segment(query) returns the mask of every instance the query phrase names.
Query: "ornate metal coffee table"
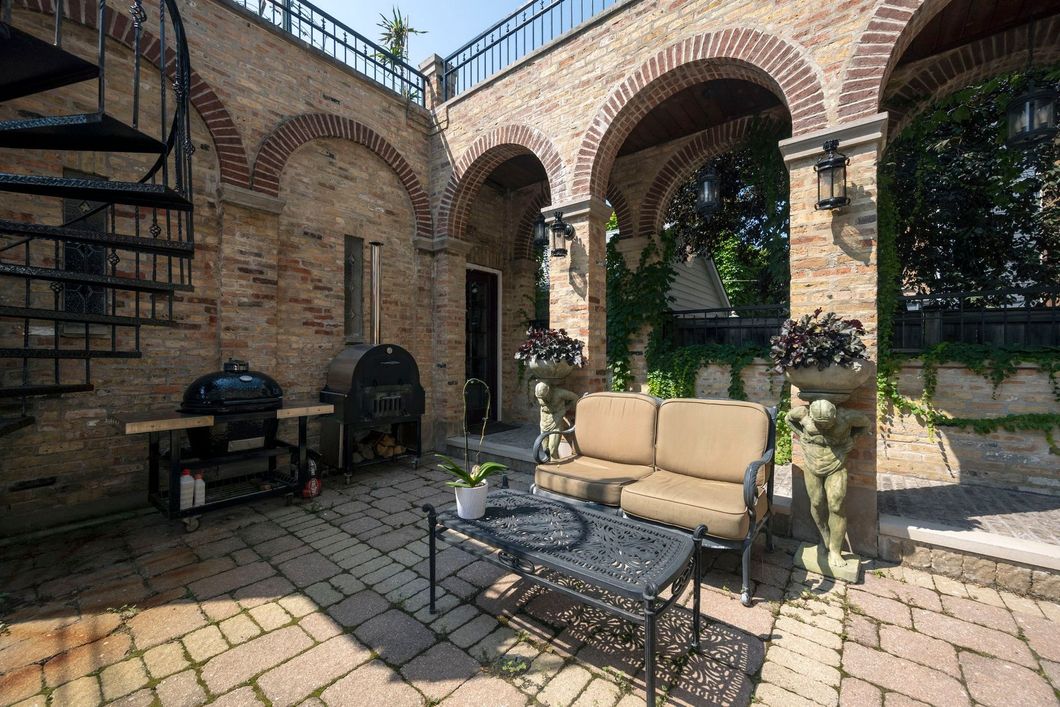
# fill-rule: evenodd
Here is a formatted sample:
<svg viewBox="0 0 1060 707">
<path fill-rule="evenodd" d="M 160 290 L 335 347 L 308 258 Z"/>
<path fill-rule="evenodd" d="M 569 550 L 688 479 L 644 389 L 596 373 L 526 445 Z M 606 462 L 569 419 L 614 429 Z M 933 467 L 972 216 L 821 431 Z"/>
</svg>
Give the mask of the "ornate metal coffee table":
<svg viewBox="0 0 1060 707">
<path fill-rule="evenodd" d="M 453 530 L 500 552 L 470 551 L 518 575 L 645 627 L 645 676 L 648 705 L 655 705 L 655 646 L 657 617 L 674 605 L 690 581 L 695 581 L 692 646 L 699 649 L 700 623 L 700 547 L 706 528 L 701 526 L 692 536 L 634 520 L 591 510 L 582 506 L 502 488 L 489 493 L 485 516 L 477 520 L 460 520 L 454 507 L 438 512 L 429 504 L 422 507 L 428 518 L 430 612 L 435 613 L 436 579 L 436 539 L 447 530 Z M 641 604 L 640 612 L 607 599 L 609 595 Z M 559 583 L 548 575 L 577 579 L 576 587 Z M 664 600 L 659 596 L 668 588 L 670 596 Z M 592 594 L 585 590 L 593 588 L 604 591 Z"/>
</svg>

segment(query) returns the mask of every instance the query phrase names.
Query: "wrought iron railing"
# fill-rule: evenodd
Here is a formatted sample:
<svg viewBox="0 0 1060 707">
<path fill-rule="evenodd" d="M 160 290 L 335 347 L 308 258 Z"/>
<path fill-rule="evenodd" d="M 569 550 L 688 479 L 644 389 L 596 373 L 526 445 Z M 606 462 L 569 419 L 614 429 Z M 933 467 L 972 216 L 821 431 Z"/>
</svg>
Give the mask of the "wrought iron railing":
<svg viewBox="0 0 1060 707">
<path fill-rule="evenodd" d="M 713 344 L 721 344 L 733 346 L 754 346 L 769 347 L 770 338 L 776 335 L 784 321 L 788 318 L 788 305 L 751 305 L 738 307 L 671 311 L 670 336 L 675 344 L 681 346 Z"/>
<path fill-rule="evenodd" d="M 899 297 L 894 320 L 892 347 L 895 352 L 918 353 L 942 342 L 956 342 L 1021 348 L 1060 347 L 1060 286 L 971 292 L 953 292 Z"/>
<path fill-rule="evenodd" d="M 426 78 L 422 73 L 378 44 L 368 39 L 306 0 L 230 0 L 316 49 L 339 61 L 380 85 L 420 105 L 425 105 Z"/>
<path fill-rule="evenodd" d="M 459 94 L 500 71 L 530 53 L 584 23 L 611 6 L 617 4 L 620 0 L 530 0 L 446 58 L 442 81 L 442 95 L 448 98 Z"/>
</svg>

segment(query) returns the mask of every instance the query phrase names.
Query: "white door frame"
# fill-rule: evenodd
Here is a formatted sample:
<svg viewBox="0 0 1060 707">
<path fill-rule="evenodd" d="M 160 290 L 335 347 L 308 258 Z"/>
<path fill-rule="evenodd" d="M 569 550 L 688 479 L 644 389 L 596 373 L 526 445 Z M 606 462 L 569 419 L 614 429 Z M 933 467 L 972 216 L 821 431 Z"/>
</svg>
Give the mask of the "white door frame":
<svg viewBox="0 0 1060 707">
<path fill-rule="evenodd" d="M 464 271 L 479 271 L 496 275 L 498 280 L 497 299 L 497 352 L 498 356 L 497 367 L 497 376 L 495 396 L 495 408 L 498 422 L 503 422 L 503 308 L 503 271 L 489 267 L 467 263 Z M 466 301 L 465 303 L 465 327 L 466 325 Z"/>
</svg>

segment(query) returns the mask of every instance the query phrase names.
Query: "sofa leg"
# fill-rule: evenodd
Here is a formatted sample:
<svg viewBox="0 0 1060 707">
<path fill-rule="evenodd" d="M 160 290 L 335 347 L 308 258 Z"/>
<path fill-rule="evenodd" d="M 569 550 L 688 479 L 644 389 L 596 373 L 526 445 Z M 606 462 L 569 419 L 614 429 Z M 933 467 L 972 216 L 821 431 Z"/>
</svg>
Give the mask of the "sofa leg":
<svg viewBox="0 0 1060 707">
<path fill-rule="evenodd" d="M 746 607 L 751 607 L 751 595 L 749 571 L 750 569 L 750 560 L 752 544 L 748 542 L 745 546 L 742 555 L 742 578 L 741 603 Z"/>
</svg>

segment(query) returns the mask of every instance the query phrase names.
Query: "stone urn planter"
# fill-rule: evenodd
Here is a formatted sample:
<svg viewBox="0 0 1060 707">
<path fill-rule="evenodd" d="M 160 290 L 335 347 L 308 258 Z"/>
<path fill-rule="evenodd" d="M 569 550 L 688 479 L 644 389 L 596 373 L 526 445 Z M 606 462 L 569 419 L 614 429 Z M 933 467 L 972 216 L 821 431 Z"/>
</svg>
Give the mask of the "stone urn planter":
<svg viewBox="0 0 1060 707">
<path fill-rule="evenodd" d="M 853 362 L 851 366 L 832 365 L 820 370 L 815 366 L 784 369 L 784 375 L 788 382 L 799 389 L 799 397 L 806 401 L 827 400 L 833 403 L 841 403 L 849 399 L 853 392 L 866 383 L 873 372 L 872 364 L 867 359 L 860 359 Z"/>
<path fill-rule="evenodd" d="M 562 360 L 548 360 L 534 357 L 529 360 L 526 367 L 530 375 L 531 379 L 536 379 L 553 384 L 560 383 L 566 379 L 574 370 L 574 366 L 569 362 Z"/>
</svg>

